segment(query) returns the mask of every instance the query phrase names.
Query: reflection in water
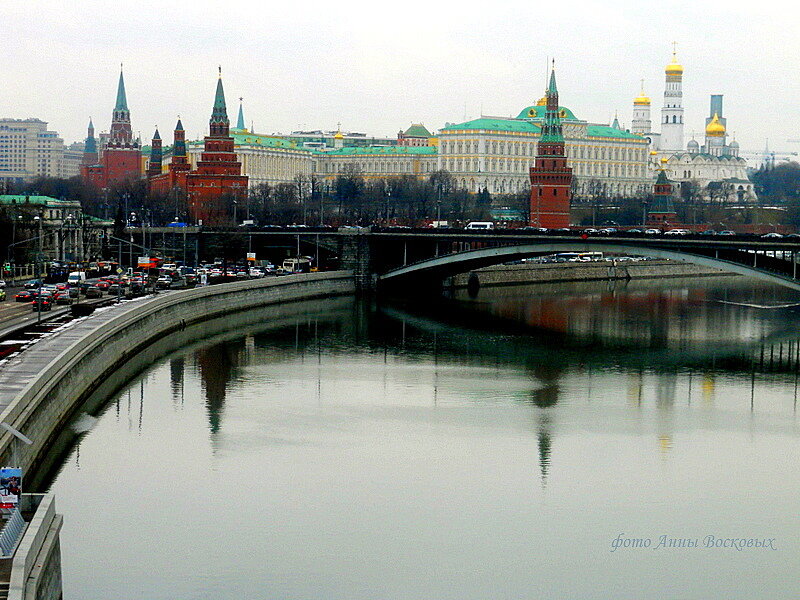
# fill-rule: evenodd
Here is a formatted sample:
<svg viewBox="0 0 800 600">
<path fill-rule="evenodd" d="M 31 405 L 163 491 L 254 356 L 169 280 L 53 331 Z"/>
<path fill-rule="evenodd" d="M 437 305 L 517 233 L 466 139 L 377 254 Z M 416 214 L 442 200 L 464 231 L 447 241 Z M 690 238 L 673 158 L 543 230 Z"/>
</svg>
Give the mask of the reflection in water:
<svg viewBox="0 0 800 600">
<path fill-rule="evenodd" d="M 794 332 L 797 308 L 762 309 L 729 302 L 769 306 L 787 301 L 788 293 L 727 279 L 606 287 L 600 284 L 488 290 L 426 306 L 354 303 L 336 315 L 318 314 L 229 334 L 161 361 L 112 399 L 80 444 L 80 470 L 75 446 L 52 485 L 70 524 L 63 534 L 66 595 L 85 598 L 268 597 L 339 598 L 461 598 L 540 597 L 675 597 L 665 571 L 679 574 L 685 597 L 784 597 L 794 588 L 800 526 L 794 518 L 800 478 L 788 457 L 800 452 L 796 405 L 800 346 Z M 608 542 L 622 532 L 632 536 L 786 536 L 779 555 L 681 552 L 608 554 Z M 769 578 L 741 578 L 748 569 L 771 573 Z M 102 561 L 119 565 L 118 569 L 97 570 Z"/>
</svg>

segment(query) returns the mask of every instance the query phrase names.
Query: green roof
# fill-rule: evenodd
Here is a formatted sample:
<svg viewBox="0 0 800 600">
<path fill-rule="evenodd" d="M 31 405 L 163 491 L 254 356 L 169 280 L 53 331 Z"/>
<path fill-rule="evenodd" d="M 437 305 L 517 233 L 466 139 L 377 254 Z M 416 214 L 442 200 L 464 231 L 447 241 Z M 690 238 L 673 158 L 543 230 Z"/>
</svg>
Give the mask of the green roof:
<svg viewBox="0 0 800 600">
<path fill-rule="evenodd" d="M 644 138 L 636 134 L 616 128 L 612 126 L 598 125 L 587 125 L 587 135 L 590 137 L 601 137 L 612 138 L 645 140 Z"/>
<path fill-rule="evenodd" d="M 412 124 L 404 133 L 405 136 L 410 137 L 420 137 L 429 138 L 433 135 L 421 124 Z"/>
<path fill-rule="evenodd" d="M 344 147 L 322 153 L 327 156 L 358 155 L 437 155 L 437 148 L 430 146 L 422 146 L 418 147 L 408 146 L 378 146 L 374 147 Z"/>
<path fill-rule="evenodd" d="M 526 120 L 514 119 L 506 119 L 485 117 L 458 124 L 453 124 L 442 128 L 442 131 L 455 130 L 479 130 L 500 131 L 533 133 L 539 133 L 540 127 Z"/>
<path fill-rule="evenodd" d="M 38 205 L 59 204 L 74 204 L 79 202 L 76 200 L 64 200 L 53 198 L 48 196 L 34 195 L 0 195 L 0 204 L 6 205 L 21 204 L 34 204 Z"/>
<path fill-rule="evenodd" d="M 312 150 L 301 145 L 298 145 L 295 141 L 282 138 L 251 133 L 244 133 L 243 130 L 232 130 L 231 134 L 236 145 L 256 145 L 274 148 L 279 148 L 291 150 L 298 150 L 308 152 L 312 152 Z"/>
<path fill-rule="evenodd" d="M 533 105 L 522 110 L 517 117 L 517 119 L 531 119 L 535 120 L 544 118 L 546 111 L 546 106 Z M 564 120 L 570 121 L 576 121 L 578 120 L 570 109 L 559 105 L 559 117 Z"/>
</svg>

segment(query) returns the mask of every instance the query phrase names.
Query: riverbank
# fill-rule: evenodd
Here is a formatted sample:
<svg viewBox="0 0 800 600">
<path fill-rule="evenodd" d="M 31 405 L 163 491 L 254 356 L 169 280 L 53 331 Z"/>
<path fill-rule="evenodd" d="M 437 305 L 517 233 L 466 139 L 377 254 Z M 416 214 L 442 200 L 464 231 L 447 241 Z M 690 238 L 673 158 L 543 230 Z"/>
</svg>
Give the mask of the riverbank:
<svg viewBox="0 0 800 600">
<path fill-rule="evenodd" d="M 26 473 L 35 470 L 65 421 L 76 407 L 97 387 L 118 377 L 118 369 L 130 358 L 165 336 L 222 315 L 231 315 L 259 307 L 312 299 L 353 294 L 355 289 L 351 272 L 339 271 L 234 283 L 169 293 L 104 309 L 55 333 L 4 364 L 0 372 L 0 419 L 22 432 L 34 442 L 30 445 L 24 444 L 7 432 L 0 435 L 0 458 L 7 464 L 19 465 Z M 196 335 L 204 335 L 201 326 Z"/>
<path fill-rule="evenodd" d="M 665 278 L 730 275 L 735 275 L 721 270 L 688 263 L 667 260 L 617 261 L 611 262 L 605 261 L 549 263 L 526 263 L 485 267 L 451 277 L 447 283 L 452 288 L 467 288 L 471 279 L 481 286 L 491 286 L 544 283 Z"/>
</svg>

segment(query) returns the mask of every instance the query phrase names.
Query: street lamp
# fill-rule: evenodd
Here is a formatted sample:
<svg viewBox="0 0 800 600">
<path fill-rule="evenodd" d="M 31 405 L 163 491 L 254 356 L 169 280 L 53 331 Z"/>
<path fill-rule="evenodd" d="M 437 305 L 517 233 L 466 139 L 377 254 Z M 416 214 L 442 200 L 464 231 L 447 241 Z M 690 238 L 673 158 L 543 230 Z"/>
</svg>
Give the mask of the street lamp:
<svg viewBox="0 0 800 600">
<path fill-rule="evenodd" d="M 41 323 L 41 317 L 42 299 L 41 295 L 42 285 L 40 261 L 42 257 L 42 219 L 40 215 L 35 215 L 34 220 L 38 222 L 38 230 L 39 234 L 38 239 L 39 250 L 36 259 L 35 265 L 36 273 L 36 277 L 38 285 L 37 297 L 36 301 L 37 305 L 37 324 Z"/>
</svg>

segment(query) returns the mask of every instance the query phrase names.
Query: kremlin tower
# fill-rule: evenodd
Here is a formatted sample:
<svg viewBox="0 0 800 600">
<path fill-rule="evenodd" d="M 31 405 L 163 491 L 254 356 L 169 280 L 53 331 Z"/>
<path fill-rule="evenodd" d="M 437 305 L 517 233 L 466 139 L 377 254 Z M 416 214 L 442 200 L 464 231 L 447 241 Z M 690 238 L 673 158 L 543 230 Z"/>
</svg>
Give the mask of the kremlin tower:
<svg viewBox="0 0 800 600">
<path fill-rule="evenodd" d="M 665 67 L 666 82 L 664 96 L 664 105 L 662 109 L 660 150 L 666 152 L 680 152 L 684 150 L 684 110 L 682 106 L 682 82 L 683 68 L 677 61 L 676 54 L 674 50 L 672 61 Z"/>
<path fill-rule="evenodd" d="M 130 113 L 127 102 L 123 74 L 120 70 L 116 103 L 112 115 L 112 121 L 109 139 L 99 158 L 96 143 L 89 143 L 89 139 L 94 140 L 94 127 L 90 120 L 89 133 L 84 154 L 82 172 L 85 178 L 98 187 L 104 190 L 111 182 L 132 178 L 138 179 L 141 175 L 141 152 L 139 140 L 133 140 L 130 118 Z"/>
<path fill-rule="evenodd" d="M 531 190 L 530 209 L 530 224 L 536 227 L 557 228 L 568 227 L 570 223 L 570 210 L 571 186 L 573 177 L 572 170 L 567 164 L 565 153 L 565 145 L 559 113 L 559 99 L 556 84 L 554 66 L 546 93 L 546 109 L 534 164 L 530 169 Z"/>
<path fill-rule="evenodd" d="M 160 175 L 162 172 L 162 141 L 157 127 L 151 142 L 151 154 L 149 162 L 149 166 L 147 172 L 147 177 L 150 178 Z"/>
<path fill-rule="evenodd" d="M 248 177 L 241 175 L 241 165 L 234 150 L 234 140 L 230 135 L 230 128 L 220 70 L 210 124 L 209 135 L 204 138 L 204 148 L 195 170 L 188 173 L 186 179 L 190 219 L 199 224 L 214 226 L 230 224 L 231 207 L 234 203 L 243 201 L 247 193 Z"/>
<path fill-rule="evenodd" d="M 156 145 L 156 136 L 159 149 L 157 156 L 151 155 L 150 163 L 151 167 L 148 171 L 148 177 L 151 192 L 167 196 L 171 191 L 179 189 L 185 191 L 187 186 L 186 179 L 191 167 L 186 153 L 185 132 L 180 117 L 174 131 L 174 140 L 171 160 L 167 172 L 163 172 L 161 164 L 161 141 L 157 131 L 153 141 L 154 152 Z M 154 160 L 158 162 L 158 168 L 153 168 Z"/>
</svg>

